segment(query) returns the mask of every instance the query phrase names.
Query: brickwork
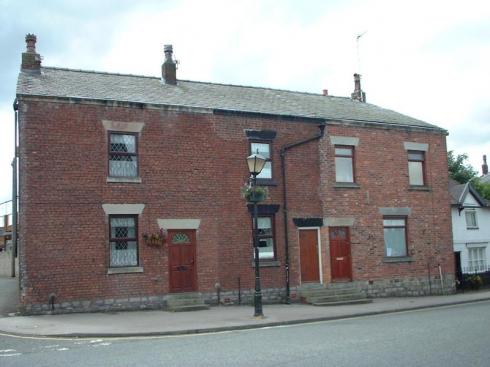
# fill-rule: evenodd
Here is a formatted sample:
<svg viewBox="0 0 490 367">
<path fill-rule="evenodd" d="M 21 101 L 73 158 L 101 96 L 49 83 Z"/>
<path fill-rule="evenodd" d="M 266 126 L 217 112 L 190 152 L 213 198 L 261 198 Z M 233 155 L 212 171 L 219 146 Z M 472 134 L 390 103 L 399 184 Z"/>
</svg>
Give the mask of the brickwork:
<svg viewBox="0 0 490 367">
<path fill-rule="evenodd" d="M 278 301 L 283 297 L 285 284 L 282 185 L 279 150 L 282 146 L 317 135 L 317 123 L 269 118 L 198 113 L 191 110 L 174 111 L 139 105 L 123 105 L 115 103 L 83 103 L 51 99 L 39 100 L 20 97 L 20 206 L 21 302 L 27 312 L 35 313 L 47 311 L 49 296 L 54 294 L 61 310 L 83 310 L 164 307 L 164 296 L 169 292 L 168 249 L 146 246 L 141 235 L 158 231 L 157 219 L 182 218 L 201 219 L 197 234 L 197 269 L 198 291 L 213 297 L 216 283 L 232 295 L 236 294 L 239 282 L 242 289 L 253 290 L 254 275 L 250 215 L 239 191 L 249 176 L 244 158 L 250 153 L 245 129 L 273 130 L 278 133 L 272 144 L 273 186 L 269 186 L 270 196 L 265 204 L 279 204 L 280 208 L 275 217 L 275 241 L 277 261 L 261 268 L 262 285 L 266 292 L 265 300 Z M 439 133 L 390 128 L 356 127 L 329 124 L 324 139 L 291 149 L 286 156 L 289 216 L 290 278 L 293 289 L 300 284 L 300 268 L 298 230 L 291 220 L 295 217 L 355 217 L 352 232 L 353 281 L 382 283 L 395 277 L 402 279 L 426 277 L 427 263 L 441 265 L 445 274 L 452 274 L 453 267 L 446 157 L 445 136 Z M 127 274 L 109 274 L 108 218 L 101 206 L 105 204 L 146 204 L 139 218 L 139 263 L 144 272 Z M 108 136 L 101 120 L 144 123 L 138 142 L 138 160 L 141 183 L 107 183 L 108 161 Z M 408 219 L 409 252 L 413 260 L 409 263 L 383 263 L 383 226 L 379 207 L 411 207 L 412 213 Z M 356 189 L 334 188 L 335 172 L 329 135 L 359 137 L 359 145 L 356 149 Z M 411 191 L 408 186 L 406 151 L 403 146 L 404 141 L 428 143 L 427 172 L 429 191 Z M 328 228 L 321 229 L 323 283 L 330 283 L 330 260 L 328 246 Z M 248 302 L 251 293 L 243 292 L 244 300 Z"/>
</svg>

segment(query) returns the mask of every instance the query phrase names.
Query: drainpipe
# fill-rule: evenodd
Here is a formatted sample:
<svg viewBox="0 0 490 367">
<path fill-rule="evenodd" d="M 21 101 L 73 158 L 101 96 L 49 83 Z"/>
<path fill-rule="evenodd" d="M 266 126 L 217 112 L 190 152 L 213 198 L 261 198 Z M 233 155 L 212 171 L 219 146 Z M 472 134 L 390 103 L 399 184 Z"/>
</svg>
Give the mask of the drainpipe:
<svg viewBox="0 0 490 367">
<path fill-rule="evenodd" d="M 18 139 L 17 135 L 18 127 L 18 103 L 17 98 L 14 101 L 13 106 L 15 118 L 14 133 L 14 157 L 12 163 L 12 216 L 12 246 L 11 269 L 11 278 L 16 276 L 15 264 L 15 260 L 17 252 L 17 225 L 18 221 L 17 214 L 17 153 L 17 141 Z"/>
<path fill-rule="evenodd" d="M 325 124 L 323 124 L 318 126 L 320 130 L 319 134 L 313 137 L 293 143 L 289 144 L 283 146 L 280 151 L 281 163 L 281 170 L 283 185 L 283 207 L 285 246 L 285 265 L 286 287 L 286 304 L 290 304 L 290 285 L 289 262 L 289 253 L 288 230 L 288 217 L 287 194 L 286 167 L 285 163 L 286 153 L 289 149 L 317 140 L 321 139 L 324 135 Z"/>
</svg>

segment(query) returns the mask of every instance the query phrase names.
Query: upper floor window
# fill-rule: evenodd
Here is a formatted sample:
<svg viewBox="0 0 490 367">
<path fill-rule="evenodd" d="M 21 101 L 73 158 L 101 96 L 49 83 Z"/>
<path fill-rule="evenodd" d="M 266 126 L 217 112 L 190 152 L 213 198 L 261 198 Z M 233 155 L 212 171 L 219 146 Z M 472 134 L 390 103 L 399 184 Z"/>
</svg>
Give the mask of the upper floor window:
<svg viewBox="0 0 490 367">
<path fill-rule="evenodd" d="M 266 142 L 250 142 L 250 153 L 252 154 L 257 153 L 261 155 L 266 158 L 266 162 L 261 172 L 257 177 L 257 179 L 263 179 L 272 180 L 272 169 L 271 148 L 271 144 Z"/>
<path fill-rule="evenodd" d="M 477 217 L 476 211 L 473 209 L 468 209 L 466 210 L 465 211 L 465 216 L 467 229 L 476 229 L 478 228 Z"/>
<path fill-rule="evenodd" d="M 347 183 L 354 183 L 354 146 L 349 146 L 335 145 L 335 166 L 336 182 Z"/>
<path fill-rule="evenodd" d="M 110 132 L 109 137 L 109 176 L 114 177 L 133 178 L 138 177 L 138 165 L 137 142 L 137 135 L 135 134 Z"/>
<path fill-rule="evenodd" d="M 408 150 L 408 162 L 409 180 L 409 184 L 413 186 L 425 186 L 425 152 L 423 151 Z"/>
<path fill-rule="evenodd" d="M 137 216 L 135 215 L 109 215 L 110 227 L 110 237 L 109 241 L 110 245 L 110 267 L 117 267 L 138 266 L 138 261 Z"/>
<path fill-rule="evenodd" d="M 383 220 L 384 232 L 385 252 L 385 256 L 390 257 L 400 257 L 407 256 L 407 240 L 406 221 L 406 217 L 384 217 Z"/>
</svg>

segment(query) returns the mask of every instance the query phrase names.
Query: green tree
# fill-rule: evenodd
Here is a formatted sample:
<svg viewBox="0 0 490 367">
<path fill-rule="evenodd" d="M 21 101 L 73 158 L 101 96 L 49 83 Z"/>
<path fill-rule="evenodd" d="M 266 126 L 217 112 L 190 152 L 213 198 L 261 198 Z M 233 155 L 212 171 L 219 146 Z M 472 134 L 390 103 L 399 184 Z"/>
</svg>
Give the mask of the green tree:
<svg viewBox="0 0 490 367">
<path fill-rule="evenodd" d="M 467 163 L 468 156 L 466 153 L 455 155 L 453 151 L 448 151 L 447 155 L 448 159 L 448 164 L 449 176 L 455 180 L 460 183 L 465 183 L 474 178 L 477 177 L 478 173 L 469 163 Z"/>
<path fill-rule="evenodd" d="M 480 195 L 481 196 L 487 200 L 490 200 L 490 183 L 484 183 L 480 180 L 478 179 L 476 179 L 471 182 L 472 185 Z"/>
<path fill-rule="evenodd" d="M 449 176 L 455 180 L 460 183 L 465 183 L 471 180 L 471 184 L 480 195 L 485 199 L 490 200 L 490 183 L 485 183 L 478 179 L 478 173 L 467 161 L 468 157 L 467 153 L 459 154 L 455 156 L 453 151 L 448 151 L 448 164 Z"/>
</svg>

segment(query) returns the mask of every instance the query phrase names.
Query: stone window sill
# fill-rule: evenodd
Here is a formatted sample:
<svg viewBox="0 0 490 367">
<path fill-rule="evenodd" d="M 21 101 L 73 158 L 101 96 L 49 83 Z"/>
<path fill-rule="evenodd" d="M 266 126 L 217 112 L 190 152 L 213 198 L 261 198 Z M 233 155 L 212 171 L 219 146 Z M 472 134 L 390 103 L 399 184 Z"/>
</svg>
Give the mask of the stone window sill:
<svg viewBox="0 0 490 367">
<path fill-rule="evenodd" d="M 259 179 L 259 177 L 256 181 L 256 184 L 259 186 L 277 186 L 278 184 L 275 180 L 271 179 Z"/>
<path fill-rule="evenodd" d="M 418 186 L 410 185 L 409 187 L 409 191 L 423 191 L 430 192 L 431 190 L 431 188 L 427 186 Z"/>
<path fill-rule="evenodd" d="M 277 260 L 267 260 L 263 259 L 265 260 L 260 260 L 259 265 L 260 268 L 267 267 L 278 267 L 281 265 L 279 261 Z M 253 267 L 255 267 L 255 263 L 253 261 L 252 266 Z"/>
<path fill-rule="evenodd" d="M 347 183 L 341 182 L 337 182 L 334 184 L 334 188 L 343 188 L 354 189 L 358 189 L 361 187 L 356 183 L 351 183 L 345 182 Z"/>
<path fill-rule="evenodd" d="M 133 177 L 135 178 L 127 177 L 107 177 L 107 182 L 110 183 L 141 183 L 142 181 L 140 177 Z"/>
<path fill-rule="evenodd" d="M 465 229 L 470 230 L 479 230 L 479 227 L 468 227 Z"/>
<path fill-rule="evenodd" d="M 109 268 L 107 274 L 118 274 L 137 273 L 143 273 L 143 267 L 112 267 L 114 268 Z"/>
<path fill-rule="evenodd" d="M 386 257 L 386 255 L 383 259 L 383 262 L 388 263 L 400 263 L 409 262 L 413 262 L 413 258 L 410 256 L 392 257 Z"/>
</svg>

